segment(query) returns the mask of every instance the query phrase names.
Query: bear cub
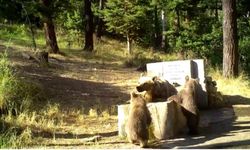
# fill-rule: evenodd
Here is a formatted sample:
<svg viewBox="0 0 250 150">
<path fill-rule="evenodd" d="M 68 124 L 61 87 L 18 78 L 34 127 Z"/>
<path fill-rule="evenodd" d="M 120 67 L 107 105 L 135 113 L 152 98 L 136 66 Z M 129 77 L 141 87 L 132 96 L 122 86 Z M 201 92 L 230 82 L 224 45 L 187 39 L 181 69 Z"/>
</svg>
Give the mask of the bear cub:
<svg viewBox="0 0 250 150">
<path fill-rule="evenodd" d="M 148 129 L 152 119 L 151 118 L 150 113 L 146 105 L 146 103 L 142 95 L 138 93 L 132 92 L 131 95 L 129 112 L 128 121 L 126 125 L 126 132 L 129 142 L 134 144 L 139 143 L 140 145 L 140 147 L 146 147 L 148 143 L 149 136 L 149 132 Z"/>
<path fill-rule="evenodd" d="M 187 120 L 187 125 L 189 130 L 189 134 L 193 135 L 198 133 L 198 127 L 200 118 L 199 114 L 199 110 L 197 105 L 198 97 L 198 88 L 200 88 L 199 81 L 199 79 L 193 79 L 186 76 L 185 80 L 186 80 L 184 87 L 177 95 L 174 95 L 168 98 L 168 102 L 169 100 L 173 100 L 175 101 L 182 106 L 182 111 Z"/>
<path fill-rule="evenodd" d="M 177 94 L 177 92 L 176 88 L 172 85 L 166 80 L 156 76 L 154 77 L 142 77 L 139 79 L 139 83 L 136 89 L 139 92 L 143 92 L 145 91 L 144 97 L 147 103 L 148 102 L 153 102 L 166 101 L 167 98 L 173 95 Z"/>
</svg>

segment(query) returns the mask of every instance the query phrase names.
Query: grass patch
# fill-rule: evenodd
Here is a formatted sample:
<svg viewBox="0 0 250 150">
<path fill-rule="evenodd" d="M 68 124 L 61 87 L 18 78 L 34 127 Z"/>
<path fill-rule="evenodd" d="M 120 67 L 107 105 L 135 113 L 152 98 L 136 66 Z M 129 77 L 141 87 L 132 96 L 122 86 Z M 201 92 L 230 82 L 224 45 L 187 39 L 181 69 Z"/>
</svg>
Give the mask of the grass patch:
<svg viewBox="0 0 250 150">
<path fill-rule="evenodd" d="M 2 126 L 1 127 L 2 130 L 0 136 L 0 147 L 3 148 L 7 147 L 18 148 L 28 145 L 31 141 L 31 133 L 30 129 L 26 126 L 21 127 L 22 123 L 28 123 L 32 120 L 35 120 L 33 116 L 26 115 L 40 107 L 36 106 L 40 104 L 40 102 L 45 101 L 45 97 L 43 91 L 40 86 L 34 83 L 30 83 L 22 80 L 18 78 L 11 67 L 6 52 L 0 55 L 0 110 L 1 119 L 0 121 Z"/>
<path fill-rule="evenodd" d="M 168 54 L 158 51 L 154 51 L 150 48 L 143 48 L 134 44 L 133 47 L 133 55 L 129 57 L 126 53 L 126 46 L 127 48 L 126 42 L 112 39 L 103 36 L 101 41 L 95 41 L 94 46 L 94 53 L 91 53 L 83 51 L 83 46 L 85 45 L 79 43 L 84 43 L 82 39 L 84 39 L 82 35 L 76 34 L 74 36 L 70 35 L 72 39 L 70 40 L 66 37 L 70 37 L 62 30 L 58 30 L 57 35 L 57 40 L 60 51 L 66 54 L 66 56 L 70 56 L 79 59 L 79 55 L 82 60 L 86 60 L 91 62 L 94 61 L 103 64 L 112 63 L 120 66 L 131 67 L 137 67 L 146 63 L 161 61 L 177 60 L 177 55 L 173 54 Z M 32 47 L 32 43 L 31 34 L 27 26 L 23 25 L 15 24 L 17 25 L 12 25 L 0 24 L 0 39 L 9 44 L 20 45 L 25 46 Z M 44 32 L 40 29 L 35 29 L 35 38 L 37 45 L 38 49 L 45 49 L 45 43 Z"/>
<path fill-rule="evenodd" d="M 50 145 L 61 146 L 84 145 L 82 139 L 100 134 L 104 136 L 103 142 L 117 142 L 118 144 L 112 144 L 111 148 L 118 145 L 121 141 L 117 136 L 117 107 L 112 105 L 105 106 L 101 100 L 105 98 L 96 98 L 93 106 L 87 106 L 81 110 L 77 110 L 71 109 L 63 110 L 59 104 L 51 102 L 55 101 L 60 103 L 60 100 L 56 100 L 52 99 L 46 101 L 41 87 L 35 83 L 24 81 L 18 78 L 11 67 L 6 54 L 1 57 L 0 64 L 0 107 L 8 110 L 6 114 L 2 114 L 0 122 L 2 131 L 0 133 L 0 148 L 22 148 L 35 146 L 42 147 Z M 136 84 L 136 79 L 125 80 L 116 77 L 112 72 L 108 73 L 104 72 L 112 69 L 107 67 L 116 67 L 117 70 L 123 66 L 132 67 L 137 67 L 143 64 L 152 62 L 178 60 L 177 54 L 169 54 L 133 45 L 133 57 L 128 57 L 125 52 L 127 43 L 103 37 L 101 42 L 95 44 L 94 53 L 87 52 L 82 50 L 82 46 L 73 43 L 71 47 L 67 47 L 67 35 L 63 35 L 58 34 L 58 40 L 61 51 L 65 53 L 65 56 L 55 54 L 49 56 L 54 56 L 63 62 L 73 62 L 69 65 L 65 63 L 65 70 L 50 68 L 53 73 L 59 71 L 61 76 L 73 73 L 69 78 L 73 78 L 73 75 L 80 80 L 90 79 L 96 82 L 102 82 L 106 79 L 104 75 L 112 76 L 112 84 L 119 85 L 124 91 L 128 90 L 122 87 L 127 87 Z M 250 91 L 249 80 L 246 75 L 242 74 L 237 79 L 225 79 L 222 75 L 219 69 L 210 69 L 209 74 L 217 83 L 218 91 L 230 96 L 239 95 L 248 99 L 250 98 Z M 28 32 L 23 32 L 24 29 L 17 29 L 15 26 L 11 29 L 0 29 L 0 38 L 5 40 L 11 38 L 19 40 L 24 42 L 17 43 L 14 39 L 13 44 L 25 45 L 25 42 L 31 42 Z M 43 32 L 40 29 L 37 33 L 37 40 L 41 45 L 45 45 Z M 90 142 L 92 143 L 86 143 L 86 147 L 97 147 L 101 148 L 108 145 Z M 71 68 L 80 66 L 85 70 L 83 75 Z M 128 77 L 129 72 L 125 72 L 124 77 Z M 73 98 L 71 103 L 76 103 Z M 13 29 L 13 35 L 9 35 Z M 11 114 L 14 109 L 15 115 Z M 101 73 L 98 72 L 100 66 Z M 119 75 L 123 76 L 121 72 Z M 47 103 L 49 101 L 52 103 Z"/>
<path fill-rule="evenodd" d="M 8 41 L 8 43 L 17 45 L 21 45 L 31 47 L 33 47 L 31 32 L 30 32 L 28 27 L 26 25 L 22 24 L 21 25 L 19 24 L 7 25 L 9 24 L 0 24 L 0 39 L 4 41 Z M 35 30 L 35 38 L 37 46 L 41 48 L 44 47 L 45 43 L 44 36 L 44 32 L 40 30 Z"/>
<path fill-rule="evenodd" d="M 208 72 L 208 73 L 217 83 L 218 91 L 220 91 L 224 96 L 224 100 L 228 102 L 229 103 L 235 104 L 240 103 L 246 103 L 250 104 L 250 81 L 248 75 L 247 75 L 243 72 L 236 78 L 227 78 L 223 77 L 222 72 L 222 71 L 217 68 L 214 69 L 212 67 Z"/>
<path fill-rule="evenodd" d="M 12 113 L 17 114 L 24 111 L 25 110 L 32 109 L 33 103 L 36 103 L 45 99 L 44 94 L 42 90 L 38 85 L 34 83 L 30 83 L 22 80 L 17 77 L 10 66 L 6 53 L 4 53 L 0 55 L 0 110 L 4 113 Z M 9 112 L 4 112 L 6 111 L 11 111 Z"/>
</svg>

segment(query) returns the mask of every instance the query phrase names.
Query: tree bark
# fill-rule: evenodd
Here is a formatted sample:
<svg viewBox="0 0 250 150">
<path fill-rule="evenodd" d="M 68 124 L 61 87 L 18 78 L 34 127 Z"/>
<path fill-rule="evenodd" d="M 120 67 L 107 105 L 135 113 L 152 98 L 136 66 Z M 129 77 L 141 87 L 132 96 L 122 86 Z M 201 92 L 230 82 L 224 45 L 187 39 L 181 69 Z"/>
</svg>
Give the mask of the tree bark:
<svg viewBox="0 0 250 150">
<path fill-rule="evenodd" d="M 50 13 L 47 13 L 46 17 L 45 15 L 44 18 L 44 29 L 45 33 L 46 45 L 49 51 L 49 53 L 58 53 L 59 51 L 59 50 L 56 37 L 54 25 L 52 17 Z M 42 0 L 43 4 L 45 7 L 49 7 L 50 5 L 50 0 Z"/>
<path fill-rule="evenodd" d="M 94 30 L 93 21 L 93 13 L 91 9 L 91 0 L 84 0 L 84 7 L 85 23 L 85 45 L 84 50 L 91 51 L 93 51 L 94 48 L 93 43 L 93 34 Z"/>
<path fill-rule="evenodd" d="M 97 30 L 96 34 L 97 40 L 100 40 L 102 35 L 103 35 L 103 30 L 104 22 L 102 18 L 98 17 L 98 21 Z M 102 10 L 104 5 L 104 0 L 99 0 L 99 10 Z"/>
<path fill-rule="evenodd" d="M 36 44 L 35 37 L 35 33 L 33 28 L 31 24 L 29 26 L 31 33 L 32 37 L 32 41 L 34 49 L 34 51 L 36 51 L 37 45 Z"/>
<path fill-rule="evenodd" d="M 47 20 L 44 24 L 45 35 L 46 39 L 46 45 L 49 50 L 49 53 L 57 53 L 59 52 L 59 48 L 58 48 L 56 36 L 54 28 L 54 26 L 53 22 L 51 18 L 48 18 L 48 22 Z"/>
<path fill-rule="evenodd" d="M 154 27 L 155 31 L 154 36 L 154 49 L 157 49 L 161 46 L 161 42 L 160 29 L 158 17 L 158 11 L 157 6 L 155 6 L 154 13 Z"/>
<path fill-rule="evenodd" d="M 161 48 L 164 49 L 166 48 L 166 36 L 164 32 L 166 31 L 166 26 L 165 11 L 163 10 L 161 10 L 162 24 L 162 35 Z"/>
<path fill-rule="evenodd" d="M 215 17 L 217 21 L 218 19 L 218 4 L 217 0 L 216 0 L 215 5 Z"/>
<path fill-rule="evenodd" d="M 129 34 L 127 34 L 127 52 L 130 56 L 132 52 L 132 40 Z"/>
<path fill-rule="evenodd" d="M 223 14 L 224 15 L 223 20 L 223 76 L 228 78 L 233 77 L 237 77 L 238 75 L 238 59 L 239 55 L 238 50 L 237 28 L 236 11 L 236 0 L 222 0 Z"/>
</svg>

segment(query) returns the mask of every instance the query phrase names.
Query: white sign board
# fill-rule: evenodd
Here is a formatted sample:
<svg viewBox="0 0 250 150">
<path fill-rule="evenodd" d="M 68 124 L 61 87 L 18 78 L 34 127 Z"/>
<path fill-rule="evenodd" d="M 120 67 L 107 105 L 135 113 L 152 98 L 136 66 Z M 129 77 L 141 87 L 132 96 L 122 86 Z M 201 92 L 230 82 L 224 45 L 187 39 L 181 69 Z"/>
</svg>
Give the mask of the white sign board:
<svg viewBox="0 0 250 150">
<path fill-rule="evenodd" d="M 193 60 L 189 60 L 175 61 L 162 62 L 152 63 L 148 63 L 147 66 L 147 72 L 149 76 L 157 76 L 162 77 L 171 83 L 171 84 L 176 83 L 183 85 L 185 84 L 185 78 L 188 74 L 189 77 L 195 78 L 199 78 L 201 86 L 203 91 L 201 91 L 199 92 L 201 96 L 205 100 L 202 100 L 198 102 L 201 107 L 206 107 L 207 105 L 207 100 L 205 95 L 205 87 L 204 83 L 205 75 L 204 64 L 204 60 L 202 59 L 197 59 Z"/>
<path fill-rule="evenodd" d="M 205 76 L 204 69 L 204 63 L 203 59 L 195 59 L 197 60 L 192 60 L 174 61 L 162 62 L 152 63 L 148 63 L 147 66 L 147 71 L 148 75 L 153 76 L 158 76 L 162 77 L 167 80 L 171 83 L 173 83 L 175 82 L 181 85 L 183 85 L 185 82 L 185 76 L 189 75 L 187 76 L 194 78 L 199 78 L 200 80 L 200 84 L 203 84 Z"/>
</svg>

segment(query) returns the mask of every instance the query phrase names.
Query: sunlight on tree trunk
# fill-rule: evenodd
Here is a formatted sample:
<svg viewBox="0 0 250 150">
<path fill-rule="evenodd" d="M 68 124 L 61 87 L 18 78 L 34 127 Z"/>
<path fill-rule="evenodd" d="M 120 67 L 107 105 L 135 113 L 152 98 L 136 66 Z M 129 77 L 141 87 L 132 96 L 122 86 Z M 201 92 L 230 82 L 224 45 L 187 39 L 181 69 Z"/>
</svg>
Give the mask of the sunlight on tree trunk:
<svg viewBox="0 0 250 150">
<path fill-rule="evenodd" d="M 49 50 L 49 53 L 58 53 L 59 51 L 59 49 L 57 43 L 56 36 L 53 23 L 52 20 L 53 19 L 48 19 L 50 20 L 44 23 L 44 28 L 46 40 L 46 45 Z"/>
<path fill-rule="evenodd" d="M 129 35 L 128 33 L 127 36 L 127 51 L 128 55 L 131 55 L 132 51 L 132 40 L 130 36 Z"/>
<path fill-rule="evenodd" d="M 223 76 L 228 78 L 233 77 L 237 77 L 238 75 L 238 56 L 239 58 L 238 49 L 237 29 L 236 10 L 236 0 L 222 0 L 223 12 L 224 17 L 223 20 Z"/>
<path fill-rule="evenodd" d="M 161 48 L 164 49 L 166 48 L 166 36 L 164 32 L 166 31 L 166 26 L 165 11 L 163 10 L 161 10 L 161 14 L 162 24 L 162 37 Z"/>
<path fill-rule="evenodd" d="M 157 6 L 155 6 L 154 11 L 154 27 L 155 31 L 154 36 L 154 48 L 156 51 L 159 47 L 160 49 L 161 43 L 161 37 L 160 33 L 161 34 L 159 21 L 158 16 L 158 10 Z"/>
</svg>

